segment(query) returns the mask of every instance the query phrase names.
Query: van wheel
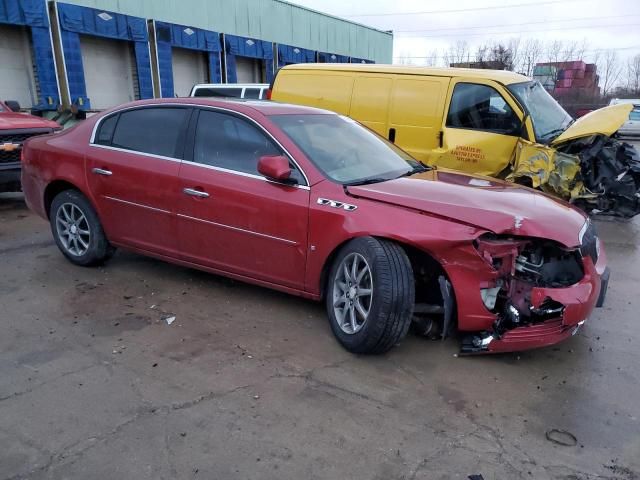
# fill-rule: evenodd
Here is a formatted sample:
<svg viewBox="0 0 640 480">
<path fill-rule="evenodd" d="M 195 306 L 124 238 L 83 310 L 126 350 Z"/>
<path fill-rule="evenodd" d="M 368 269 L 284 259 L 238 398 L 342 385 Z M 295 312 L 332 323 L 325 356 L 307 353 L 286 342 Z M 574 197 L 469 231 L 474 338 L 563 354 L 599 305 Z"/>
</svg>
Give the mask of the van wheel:
<svg viewBox="0 0 640 480">
<path fill-rule="evenodd" d="M 77 265 L 90 266 L 102 263 L 113 255 L 115 248 L 110 245 L 104 233 L 102 226 L 94 209 L 86 197 L 76 190 L 67 190 L 60 193 L 54 198 L 50 208 L 50 224 L 55 241 L 58 247 L 68 260 Z"/>
<path fill-rule="evenodd" d="M 329 274 L 325 294 L 327 311 L 333 333 L 344 347 L 352 353 L 373 354 L 384 353 L 400 342 L 406 335 L 411 323 L 415 294 L 414 277 L 409 259 L 401 247 L 391 242 L 370 237 L 361 237 L 351 241 L 341 249 L 334 261 Z"/>
</svg>

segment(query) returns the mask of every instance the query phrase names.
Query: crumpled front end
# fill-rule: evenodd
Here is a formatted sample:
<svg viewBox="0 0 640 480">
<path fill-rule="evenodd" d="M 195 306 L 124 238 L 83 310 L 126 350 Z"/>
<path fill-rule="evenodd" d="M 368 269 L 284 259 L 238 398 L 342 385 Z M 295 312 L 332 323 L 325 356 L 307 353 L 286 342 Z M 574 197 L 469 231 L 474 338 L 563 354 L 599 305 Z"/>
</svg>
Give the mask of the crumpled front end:
<svg viewBox="0 0 640 480">
<path fill-rule="evenodd" d="M 447 271 L 457 296 L 458 330 L 468 333 L 463 341 L 461 353 L 466 354 L 518 351 L 555 344 L 572 335 L 589 316 L 594 307 L 603 301 L 606 288 L 606 259 L 592 225 L 588 222 L 582 234 L 581 248 L 567 248 L 551 240 L 484 234 L 476 240 L 473 247 L 478 261 L 470 265 L 448 265 Z"/>
<path fill-rule="evenodd" d="M 554 148 L 546 146 L 521 142 L 518 147 L 514 164 L 507 180 L 526 184 L 564 198 L 587 212 L 591 212 L 630 218 L 640 213 L 640 154 L 633 146 L 604 135 L 596 135 L 568 141 Z"/>
</svg>

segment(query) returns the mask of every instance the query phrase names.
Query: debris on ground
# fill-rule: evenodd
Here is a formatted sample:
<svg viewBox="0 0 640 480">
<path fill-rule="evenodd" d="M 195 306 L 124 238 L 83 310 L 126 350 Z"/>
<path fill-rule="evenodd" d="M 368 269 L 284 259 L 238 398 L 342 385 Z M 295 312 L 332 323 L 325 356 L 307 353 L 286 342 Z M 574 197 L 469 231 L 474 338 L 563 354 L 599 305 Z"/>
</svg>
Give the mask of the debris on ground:
<svg viewBox="0 0 640 480">
<path fill-rule="evenodd" d="M 565 430 L 556 429 L 552 429 L 546 432 L 546 438 L 553 443 L 564 446 L 577 446 L 577 440 L 576 436 L 569 432 Z"/>
<path fill-rule="evenodd" d="M 163 319 L 168 323 L 166 324 L 171 325 L 176 319 L 176 317 L 174 316 L 170 316 Z"/>
</svg>

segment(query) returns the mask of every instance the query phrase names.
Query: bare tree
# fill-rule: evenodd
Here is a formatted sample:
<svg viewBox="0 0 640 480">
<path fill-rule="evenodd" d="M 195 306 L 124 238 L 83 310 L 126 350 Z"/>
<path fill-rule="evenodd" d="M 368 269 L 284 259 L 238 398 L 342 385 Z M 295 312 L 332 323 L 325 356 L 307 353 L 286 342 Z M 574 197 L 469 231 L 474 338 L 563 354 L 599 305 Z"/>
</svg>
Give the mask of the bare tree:
<svg viewBox="0 0 640 480">
<path fill-rule="evenodd" d="M 640 54 L 638 54 L 633 57 L 628 59 L 626 68 L 627 84 L 627 88 L 631 94 L 636 95 L 640 94 Z"/>
<path fill-rule="evenodd" d="M 510 70 L 518 71 L 522 61 L 521 57 L 522 49 L 521 50 L 522 43 L 520 38 L 511 38 L 507 44 L 507 48 L 510 53 L 511 57 L 511 66 Z"/>
<path fill-rule="evenodd" d="M 532 76 L 535 65 L 542 59 L 543 55 L 544 47 L 541 41 L 537 39 L 532 39 L 530 38 L 525 41 L 521 47 L 519 56 L 520 60 L 516 67 L 516 71 L 527 76 Z"/>
<path fill-rule="evenodd" d="M 445 49 L 443 57 L 447 65 L 447 66 L 454 63 L 470 62 L 470 48 L 468 42 L 463 40 L 458 40 L 455 45 L 451 46 L 446 51 Z"/>
<path fill-rule="evenodd" d="M 603 51 L 603 55 L 597 55 L 597 65 L 600 76 L 600 84 L 602 91 L 602 95 L 605 96 L 609 94 L 617 83 L 622 72 L 622 65 L 618 53 L 614 50 L 610 50 Z"/>
<path fill-rule="evenodd" d="M 434 67 L 438 65 L 439 55 L 439 53 L 437 49 L 433 49 L 428 55 L 425 59 L 425 66 L 432 67 Z"/>
</svg>

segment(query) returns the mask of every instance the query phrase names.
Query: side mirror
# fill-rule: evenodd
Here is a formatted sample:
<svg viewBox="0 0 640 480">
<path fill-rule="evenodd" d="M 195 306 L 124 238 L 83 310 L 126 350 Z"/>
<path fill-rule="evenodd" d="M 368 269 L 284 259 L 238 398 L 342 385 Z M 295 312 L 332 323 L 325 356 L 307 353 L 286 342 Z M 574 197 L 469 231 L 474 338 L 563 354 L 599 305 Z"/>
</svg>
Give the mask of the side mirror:
<svg viewBox="0 0 640 480">
<path fill-rule="evenodd" d="M 6 106 L 12 111 L 15 112 L 19 112 L 21 108 L 19 103 L 17 101 L 13 100 L 9 100 L 5 101 Z"/>
<path fill-rule="evenodd" d="M 266 155 L 259 158 L 257 169 L 259 173 L 263 175 L 269 179 L 281 182 L 286 182 L 290 181 L 291 169 L 288 158 L 281 155 L 276 156 Z"/>
</svg>

